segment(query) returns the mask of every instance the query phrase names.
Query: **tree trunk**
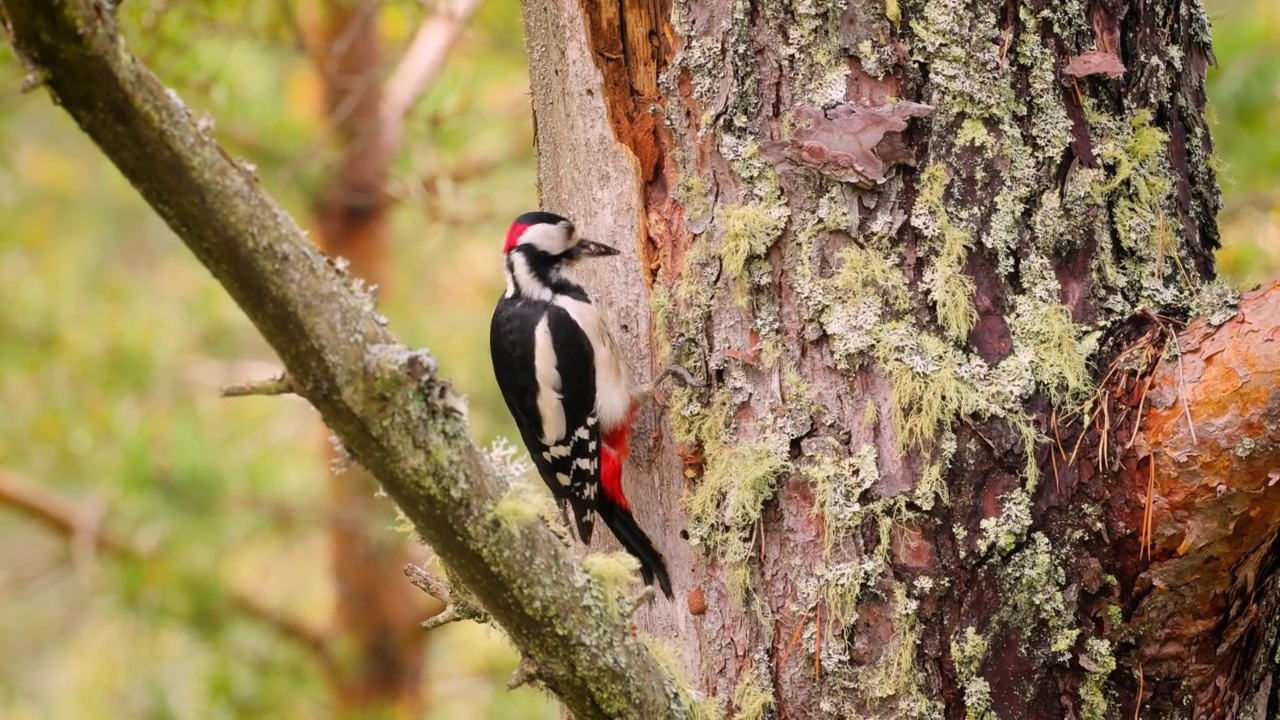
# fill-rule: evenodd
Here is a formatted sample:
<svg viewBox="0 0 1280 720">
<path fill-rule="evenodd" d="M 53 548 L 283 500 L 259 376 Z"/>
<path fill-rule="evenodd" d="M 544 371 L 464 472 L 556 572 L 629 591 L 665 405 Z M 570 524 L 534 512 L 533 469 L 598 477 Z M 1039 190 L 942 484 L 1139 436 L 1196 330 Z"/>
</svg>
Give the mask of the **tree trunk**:
<svg viewBox="0 0 1280 720">
<path fill-rule="evenodd" d="M 1158 568 L 1200 548 L 1184 528 L 1196 511 L 1166 493 L 1189 464 L 1168 433 L 1192 398 L 1167 384 L 1183 350 L 1174 333 L 1188 317 L 1231 318 L 1230 294 L 1212 280 L 1219 197 L 1203 110 L 1209 31 L 1204 9 L 1194 0 L 1055 2 L 908 1 L 778 2 L 529 0 L 524 4 L 544 207 L 575 219 L 585 236 L 618 245 L 622 259 L 580 268 L 641 379 L 672 361 L 709 380 L 709 389 L 676 388 L 643 413 L 627 482 L 641 521 L 669 560 L 679 599 L 639 611 L 640 625 L 675 644 L 693 685 L 735 717 L 1213 717 L 1235 716 L 1263 680 L 1274 636 L 1271 538 L 1280 513 L 1265 513 L 1198 586 L 1204 564 L 1184 565 L 1174 577 Z M 1200 430 L 1273 448 L 1276 419 Z M 1265 482 L 1242 492 L 1232 510 L 1204 521 L 1224 536 Z M 1245 642 L 1208 640 L 1246 614 Z M 1178 615 L 1172 596 L 1197 620 L 1153 630 Z M 1160 414 L 1160 426 L 1138 435 L 1146 413 Z M 1168 595 L 1169 581 L 1200 589 Z M 1248 582 L 1233 578 L 1246 556 Z"/>
<path fill-rule="evenodd" d="M 403 580 L 402 568 L 412 560 L 404 533 L 393 530 L 394 517 L 373 476 L 363 468 L 336 458 L 328 429 L 324 430 L 329 472 L 329 527 L 332 579 L 336 602 L 334 630 L 341 677 L 332 691 L 339 716 L 364 717 L 372 712 L 407 718 L 417 716 L 422 711 L 426 634 L 418 625 L 425 615 L 424 596 Z M 327 112 L 342 154 L 316 206 L 317 242 L 328 256 L 346 258 L 351 275 L 369 285 L 386 289 L 391 258 L 387 189 L 391 154 L 383 149 L 381 113 L 383 63 L 377 22 L 378 2 L 325 2 L 322 33 L 317 62 L 325 83 Z"/>
</svg>

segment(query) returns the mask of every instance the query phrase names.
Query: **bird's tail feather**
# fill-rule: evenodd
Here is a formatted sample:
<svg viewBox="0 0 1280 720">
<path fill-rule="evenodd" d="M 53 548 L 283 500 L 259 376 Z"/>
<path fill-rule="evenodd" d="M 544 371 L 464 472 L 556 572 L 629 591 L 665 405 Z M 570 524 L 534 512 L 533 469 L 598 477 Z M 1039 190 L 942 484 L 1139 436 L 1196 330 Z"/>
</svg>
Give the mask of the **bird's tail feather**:
<svg viewBox="0 0 1280 720">
<path fill-rule="evenodd" d="M 571 507 L 577 532 L 579 537 L 583 543 L 589 545 L 591 540 L 594 522 L 595 509 L 592 502 L 578 497 L 570 497 L 566 500 Z"/>
<path fill-rule="evenodd" d="M 599 498 L 596 509 L 601 519 L 617 538 L 626 551 L 639 560 L 641 574 L 646 584 L 652 586 L 656 580 L 659 586 L 668 599 L 674 598 L 670 580 L 663 556 L 654 545 L 646 533 L 642 530 L 629 510 L 621 507 L 613 502 L 607 496 Z"/>
</svg>

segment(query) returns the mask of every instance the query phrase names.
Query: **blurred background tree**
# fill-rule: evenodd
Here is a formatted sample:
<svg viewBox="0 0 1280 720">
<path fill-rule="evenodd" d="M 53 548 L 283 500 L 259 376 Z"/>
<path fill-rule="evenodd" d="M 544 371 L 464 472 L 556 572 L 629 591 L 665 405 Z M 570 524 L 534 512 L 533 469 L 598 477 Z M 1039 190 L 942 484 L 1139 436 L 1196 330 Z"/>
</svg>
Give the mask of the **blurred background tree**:
<svg viewBox="0 0 1280 720">
<path fill-rule="evenodd" d="M 343 641 L 342 580 L 329 535 L 348 521 L 375 535 L 397 524 L 391 503 L 333 502 L 315 416 L 302 400 L 220 400 L 217 387 L 270 372 L 272 355 L 237 309 L 68 118 L 39 97 L 21 95 L 21 69 L 6 47 L 0 51 L 0 341 L 0 669 L 0 717 L 99 717 L 105 707 L 127 717 L 312 716 L 327 714 L 345 681 L 380 667 Z M 516 0 L 486 0 L 463 32 L 443 72 L 408 113 L 404 136 L 382 178 L 387 238 L 383 310 L 406 343 L 429 347 L 471 402 L 471 428 L 480 444 L 512 432 L 487 366 L 486 330 L 493 299 L 502 291 L 496 247 L 511 217 L 536 204 L 531 124 L 519 8 Z M 357 34 L 336 23 L 332 1 L 131 0 L 120 9 L 133 47 L 201 117 L 206 112 L 220 141 L 257 168 L 262 184 L 297 217 L 321 219 L 355 137 L 344 129 L 359 103 L 343 101 L 323 47 L 348 47 Z M 1280 7 L 1270 0 L 1210 0 L 1219 66 L 1210 76 L 1218 146 L 1226 177 L 1220 270 L 1242 288 L 1280 273 L 1280 100 Z M 438 630 L 424 647 L 424 717 L 556 717 L 553 704 L 535 691 L 502 689 L 516 661 L 494 630 L 457 623 Z M 372 7 L 363 29 L 380 50 L 377 79 L 385 78 L 432 9 L 414 0 L 389 0 Z M 397 571 L 383 581 L 390 588 L 408 587 Z M 353 503 L 368 510 L 353 519 L 341 511 Z"/>
</svg>

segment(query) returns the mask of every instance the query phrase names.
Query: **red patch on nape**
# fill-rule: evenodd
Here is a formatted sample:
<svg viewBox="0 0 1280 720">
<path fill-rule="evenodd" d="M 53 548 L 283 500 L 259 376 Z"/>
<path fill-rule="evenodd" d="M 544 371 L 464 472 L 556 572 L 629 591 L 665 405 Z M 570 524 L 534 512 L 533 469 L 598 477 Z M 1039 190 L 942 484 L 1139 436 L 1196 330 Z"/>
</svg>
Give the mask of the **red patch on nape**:
<svg viewBox="0 0 1280 720">
<path fill-rule="evenodd" d="M 513 223 L 507 233 L 504 248 L 504 254 L 509 252 L 517 246 L 521 237 L 529 225 L 518 223 Z"/>
</svg>

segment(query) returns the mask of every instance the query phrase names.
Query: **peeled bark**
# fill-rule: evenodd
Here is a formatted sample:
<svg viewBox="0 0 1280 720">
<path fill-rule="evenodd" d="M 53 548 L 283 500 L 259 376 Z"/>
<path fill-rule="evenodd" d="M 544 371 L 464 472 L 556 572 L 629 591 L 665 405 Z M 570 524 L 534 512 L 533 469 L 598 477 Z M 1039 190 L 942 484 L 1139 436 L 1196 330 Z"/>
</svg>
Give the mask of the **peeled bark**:
<svg viewBox="0 0 1280 720">
<path fill-rule="evenodd" d="M 677 644 L 693 684 L 735 716 L 826 717 L 1044 717 L 1220 716 L 1255 691 L 1271 648 L 1269 542 L 1278 524 L 1262 509 L 1246 524 L 1220 508 L 1201 518 L 1230 552 L 1170 566 L 1189 521 L 1157 487 L 1152 565 L 1140 544 L 1147 454 L 1170 486 L 1188 481 L 1187 452 L 1156 433 L 1171 422 L 1168 360 L 1151 370 L 1185 317 L 1231 318 L 1231 294 L 1212 280 L 1218 195 L 1204 110 L 1204 72 L 1211 59 L 1204 9 L 1194 2 L 1013 3 L 960 1 L 811 3 L 625 2 L 613 4 L 549 0 L 524 3 L 544 205 L 625 251 L 615 265 L 580 269 L 642 378 L 672 361 L 708 378 L 710 390 L 678 388 L 643 416 L 627 490 L 669 562 L 681 602 L 651 607 L 642 625 Z M 1259 396 L 1219 412 L 1242 414 L 1197 461 L 1218 463 L 1229 448 L 1270 446 L 1274 423 Z M 1257 357 L 1275 356 L 1269 319 L 1252 335 L 1233 335 Z M 1176 571 L 1211 587 L 1169 594 L 1151 590 Z M 1183 367 L 1210 326 L 1201 321 L 1182 335 Z M 1121 367 L 1144 336 L 1153 349 L 1139 369 Z M 1227 487 L 1237 513 L 1260 478 Z M 1109 392 L 1144 387 L 1153 376 L 1146 406 L 1137 392 L 1117 406 Z M 1213 633 L 1247 627 L 1247 642 L 1220 643 Z M 1129 443 L 1137 419 L 1147 417 L 1147 442 Z M 1198 660 L 1175 662 L 1183 647 Z"/>
<path fill-rule="evenodd" d="M 1277 627 L 1277 530 L 1280 526 L 1280 282 L 1245 295 L 1238 314 L 1219 327 L 1204 321 L 1194 323 L 1178 336 L 1179 356 L 1162 362 L 1144 389 L 1148 411 L 1142 414 L 1135 449 L 1120 472 L 1127 492 L 1117 494 L 1112 518 L 1129 521 L 1114 533 L 1129 536 L 1139 527 L 1139 563 L 1131 563 L 1130 626 L 1146 629 L 1129 658 L 1143 671 L 1147 702 L 1166 694 L 1193 694 L 1195 706 L 1215 716 L 1238 717 L 1242 710 L 1242 680 L 1270 685 L 1275 666 L 1272 657 Z M 1275 717 L 1280 711 L 1277 697 L 1264 698 L 1272 704 L 1258 716 Z"/>
</svg>

